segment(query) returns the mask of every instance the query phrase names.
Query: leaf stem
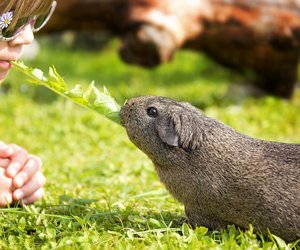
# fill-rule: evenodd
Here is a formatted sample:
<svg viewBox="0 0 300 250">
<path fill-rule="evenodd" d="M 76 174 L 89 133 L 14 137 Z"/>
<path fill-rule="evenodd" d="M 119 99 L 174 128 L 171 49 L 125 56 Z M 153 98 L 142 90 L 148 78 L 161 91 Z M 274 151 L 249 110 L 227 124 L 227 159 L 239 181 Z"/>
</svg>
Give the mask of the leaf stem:
<svg viewBox="0 0 300 250">
<path fill-rule="evenodd" d="M 41 85 L 49 89 L 59 95 L 66 98 L 87 109 L 92 110 L 103 115 L 116 123 L 120 124 L 120 118 L 119 114 L 120 110 L 120 105 L 112 98 L 110 94 L 105 87 L 103 92 L 99 90 L 95 87 L 94 82 L 91 83 L 88 89 L 85 93 L 81 91 L 81 87 L 78 83 L 72 90 L 68 89 L 67 85 L 62 77 L 58 74 L 53 66 L 49 68 L 49 72 L 48 77 L 45 77 L 43 72 L 39 69 L 34 69 L 27 66 L 22 62 L 16 62 L 12 61 L 11 64 L 18 70 L 23 73 L 30 78 L 29 82 L 37 85 Z"/>
</svg>

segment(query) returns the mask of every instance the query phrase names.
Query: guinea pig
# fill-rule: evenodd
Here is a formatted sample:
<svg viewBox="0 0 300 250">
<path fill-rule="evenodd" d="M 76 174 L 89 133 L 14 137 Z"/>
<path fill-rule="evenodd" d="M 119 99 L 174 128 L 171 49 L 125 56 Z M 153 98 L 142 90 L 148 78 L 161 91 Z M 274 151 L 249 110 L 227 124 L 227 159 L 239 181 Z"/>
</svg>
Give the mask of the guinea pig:
<svg viewBox="0 0 300 250">
<path fill-rule="evenodd" d="M 129 139 L 152 160 L 160 180 L 174 197 L 184 205 L 188 223 L 194 227 L 202 225 L 210 229 L 223 229 L 229 224 L 234 224 L 243 229 L 247 229 L 251 223 L 256 230 L 265 233 L 269 231 L 289 242 L 300 238 L 300 145 L 260 140 L 242 134 L 216 120 L 206 116 L 199 110 L 188 103 L 175 101 L 167 98 L 155 96 L 142 96 L 128 100 L 120 111 L 121 121 L 127 132 Z"/>
</svg>

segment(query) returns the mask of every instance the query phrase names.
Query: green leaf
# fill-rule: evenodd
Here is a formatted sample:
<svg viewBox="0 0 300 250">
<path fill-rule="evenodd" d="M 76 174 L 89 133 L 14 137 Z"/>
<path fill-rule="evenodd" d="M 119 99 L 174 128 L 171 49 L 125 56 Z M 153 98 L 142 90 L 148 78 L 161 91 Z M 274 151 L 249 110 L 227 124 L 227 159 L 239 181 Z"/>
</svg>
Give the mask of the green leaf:
<svg viewBox="0 0 300 250">
<path fill-rule="evenodd" d="M 73 214 L 74 219 L 79 223 L 81 227 L 84 227 L 86 223 L 83 219 L 78 216 L 74 215 Z"/>
<path fill-rule="evenodd" d="M 209 229 L 203 226 L 199 226 L 201 227 L 197 227 L 195 230 L 196 233 L 198 238 L 202 238 L 203 236 L 207 234 L 208 230 Z"/>
<path fill-rule="evenodd" d="M 78 104 L 86 108 L 97 112 L 115 122 L 120 124 L 120 118 L 119 114 L 121 107 L 114 99 L 110 94 L 108 90 L 104 86 L 102 91 L 96 88 L 94 82 L 91 83 L 86 91 L 82 89 L 81 85 L 77 84 L 73 88 L 69 89 L 67 84 L 61 76 L 59 75 L 54 66 L 49 68 L 48 76 L 46 76 L 42 70 L 35 68 L 31 68 L 25 65 L 23 62 L 19 61 L 20 62 L 11 62 L 14 66 L 14 68 L 20 71 L 29 77 L 29 82 L 35 84 L 44 86 L 48 88 L 54 92 L 64 97 L 69 99 Z"/>
<path fill-rule="evenodd" d="M 45 77 L 44 76 L 43 72 L 41 70 L 36 68 L 37 69 L 33 69 L 32 71 L 32 75 L 35 77 L 40 81 L 46 82 L 48 79 Z"/>
<path fill-rule="evenodd" d="M 23 217 L 21 217 L 20 221 L 19 219 L 18 227 L 19 229 L 24 230 L 26 226 L 26 219 Z"/>
<path fill-rule="evenodd" d="M 66 91 L 65 93 L 67 96 L 81 99 L 83 98 L 83 93 L 81 85 L 77 84 L 76 84 L 74 88 L 69 91 Z"/>
<path fill-rule="evenodd" d="M 284 250 L 288 249 L 288 247 L 284 240 L 277 236 L 273 234 L 272 235 L 272 239 L 273 237 L 274 241 L 277 245 L 279 249 Z"/>
<path fill-rule="evenodd" d="M 146 223 L 147 221 L 147 219 L 141 216 L 134 215 L 130 215 L 129 217 L 128 215 L 128 219 L 133 222 L 142 223 Z"/>
</svg>

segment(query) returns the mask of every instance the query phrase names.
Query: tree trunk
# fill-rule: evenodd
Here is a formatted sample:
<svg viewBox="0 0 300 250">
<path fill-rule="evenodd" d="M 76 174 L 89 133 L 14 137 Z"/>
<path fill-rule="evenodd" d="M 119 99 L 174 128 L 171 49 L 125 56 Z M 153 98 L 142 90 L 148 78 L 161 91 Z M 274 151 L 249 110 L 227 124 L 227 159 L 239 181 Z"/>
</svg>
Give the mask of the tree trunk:
<svg viewBox="0 0 300 250">
<path fill-rule="evenodd" d="M 207 0 L 93 0 L 58 0 L 58 7 L 51 21 L 45 30 L 46 32 L 70 29 L 75 30 L 108 30 L 120 37 L 122 41 L 121 56 L 124 61 L 146 67 L 153 67 L 170 60 L 177 50 L 184 47 L 198 51 L 202 51 L 224 65 L 241 72 L 250 70 L 256 77 L 255 81 L 267 92 L 286 98 L 291 98 L 297 78 L 297 72 L 300 47 L 300 0 L 294 0 Z"/>
</svg>

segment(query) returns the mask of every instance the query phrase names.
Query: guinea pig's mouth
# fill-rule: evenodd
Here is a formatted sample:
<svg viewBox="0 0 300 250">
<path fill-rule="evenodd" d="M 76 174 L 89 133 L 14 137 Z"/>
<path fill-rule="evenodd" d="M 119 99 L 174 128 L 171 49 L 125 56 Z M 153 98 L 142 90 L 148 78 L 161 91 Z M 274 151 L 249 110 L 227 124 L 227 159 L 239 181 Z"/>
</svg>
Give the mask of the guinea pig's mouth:
<svg viewBox="0 0 300 250">
<path fill-rule="evenodd" d="M 125 121 L 124 117 L 126 112 L 125 111 L 124 112 L 125 108 L 126 103 L 125 105 L 121 107 L 120 113 L 121 123 L 122 126 L 125 127 Z"/>
<path fill-rule="evenodd" d="M 129 121 L 130 121 L 130 114 L 131 108 L 134 104 L 134 101 L 130 100 L 127 100 L 121 108 L 120 112 L 121 124 L 122 126 L 126 127 L 126 122 Z"/>
<path fill-rule="evenodd" d="M 123 127 L 126 127 L 127 121 L 130 120 L 129 109 L 130 107 L 127 102 L 121 107 L 120 114 L 120 122 Z"/>
</svg>

